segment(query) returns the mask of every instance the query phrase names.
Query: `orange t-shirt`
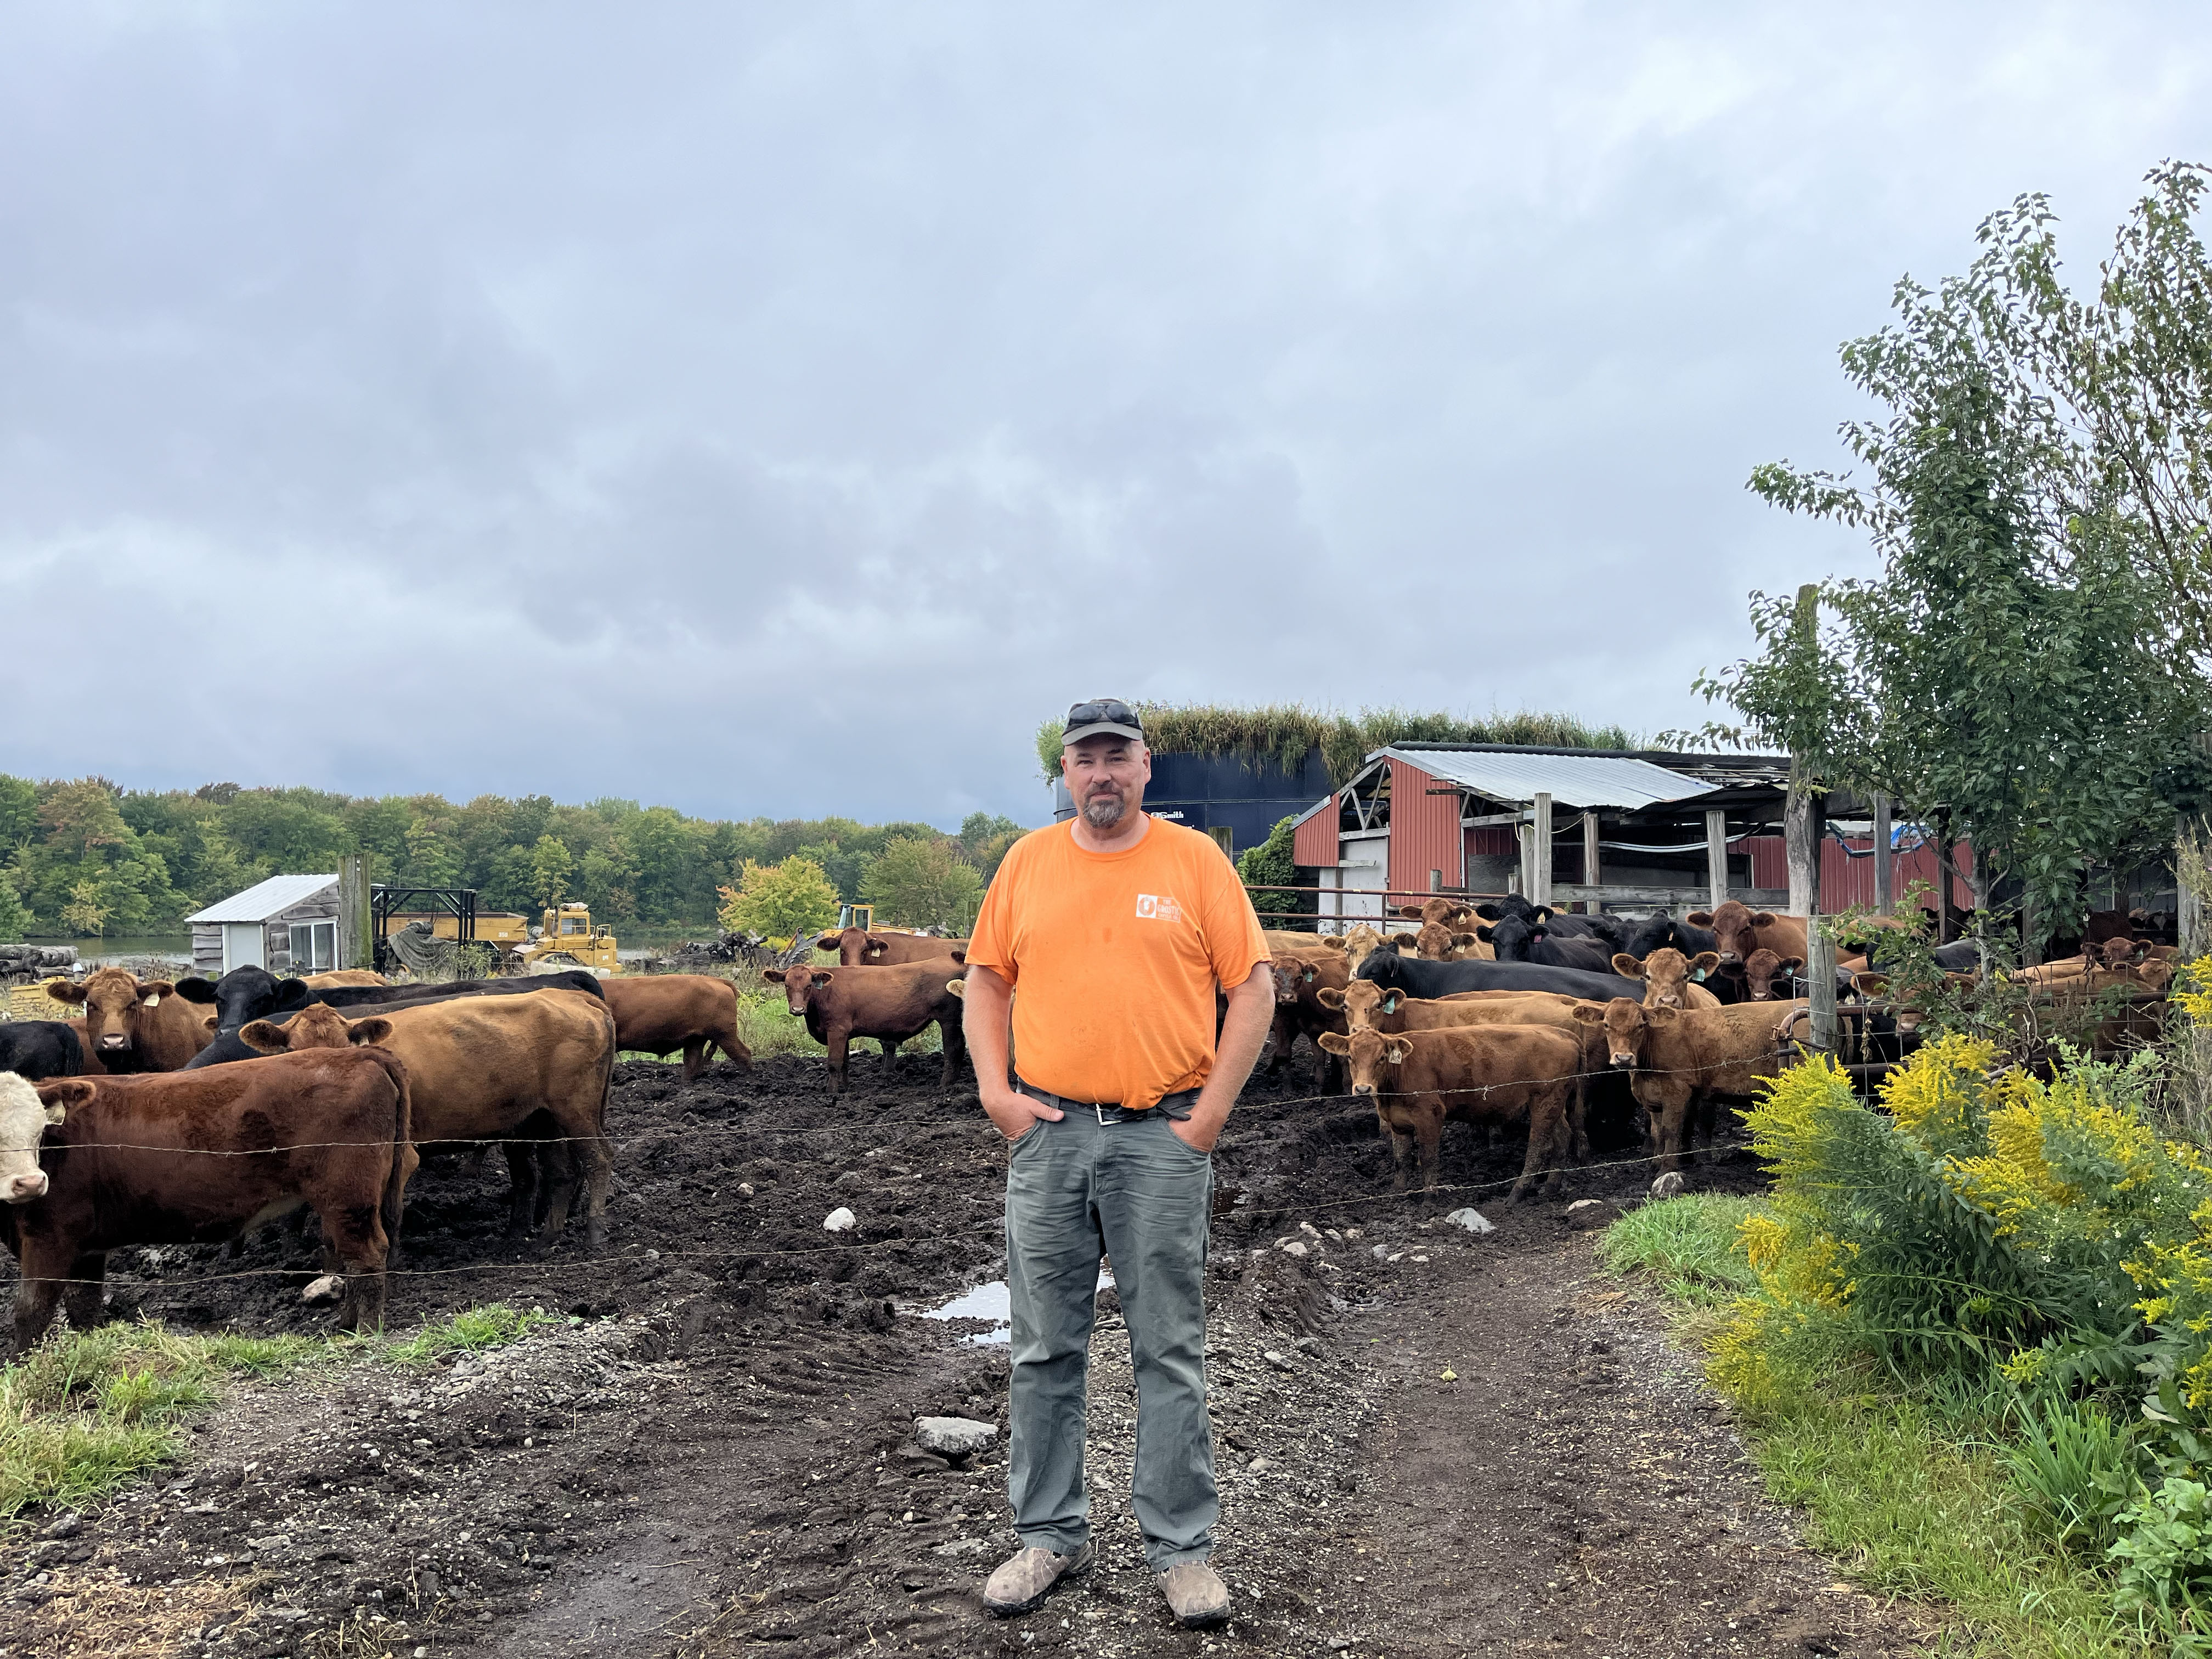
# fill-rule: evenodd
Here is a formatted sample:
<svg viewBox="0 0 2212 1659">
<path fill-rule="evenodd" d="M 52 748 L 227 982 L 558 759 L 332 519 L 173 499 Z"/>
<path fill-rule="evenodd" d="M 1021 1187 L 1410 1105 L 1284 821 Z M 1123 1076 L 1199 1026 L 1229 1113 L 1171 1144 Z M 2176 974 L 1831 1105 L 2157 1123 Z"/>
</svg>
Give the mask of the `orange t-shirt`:
<svg viewBox="0 0 2212 1659">
<path fill-rule="evenodd" d="M 991 967 L 1018 988 L 1012 1015 L 1018 1073 L 1035 1086 L 1077 1101 L 1149 1109 L 1164 1095 L 1202 1085 L 1215 1059 L 1215 989 L 1239 986 L 1270 955 L 1255 915 L 1231 864 L 1216 842 L 1198 831 L 1154 818 L 1136 847 L 1105 854 L 1078 847 L 1068 821 L 1030 833 L 1010 849 L 989 887 L 967 948 L 967 963 Z"/>
</svg>

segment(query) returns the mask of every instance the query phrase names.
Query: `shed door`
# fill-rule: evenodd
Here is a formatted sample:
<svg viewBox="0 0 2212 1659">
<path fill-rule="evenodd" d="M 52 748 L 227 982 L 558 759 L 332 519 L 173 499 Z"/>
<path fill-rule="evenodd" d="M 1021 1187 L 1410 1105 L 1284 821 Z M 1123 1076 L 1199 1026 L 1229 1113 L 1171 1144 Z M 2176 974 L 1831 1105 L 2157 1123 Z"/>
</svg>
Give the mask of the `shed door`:
<svg viewBox="0 0 2212 1659">
<path fill-rule="evenodd" d="M 1341 842 L 1342 855 L 1334 872 L 1338 893 L 1324 896 L 1323 910 L 1344 918 L 1365 921 L 1378 926 L 1384 921 L 1385 902 L 1380 891 L 1387 887 L 1388 834 L 1344 837 Z M 1341 925 L 1330 931 L 1343 932 L 1346 928 Z"/>
<path fill-rule="evenodd" d="M 226 923 L 223 927 L 223 969 L 225 972 L 241 966 L 264 966 L 264 929 L 260 923 Z"/>
</svg>

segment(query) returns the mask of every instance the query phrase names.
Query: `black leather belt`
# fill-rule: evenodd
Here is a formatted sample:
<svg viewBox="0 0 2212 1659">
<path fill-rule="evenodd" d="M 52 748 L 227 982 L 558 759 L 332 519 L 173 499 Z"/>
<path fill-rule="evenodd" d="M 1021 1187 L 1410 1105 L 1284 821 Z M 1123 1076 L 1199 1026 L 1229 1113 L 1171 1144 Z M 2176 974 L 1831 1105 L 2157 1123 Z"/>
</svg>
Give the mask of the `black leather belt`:
<svg viewBox="0 0 2212 1659">
<path fill-rule="evenodd" d="M 1016 1086 L 1020 1092 L 1064 1111 L 1094 1112 L 1102 1126 L 1145 1119 L 1155 1113 L 1176 1121 L 1188 1120 L 1200 1091 L 1194 1089 L 1165 1095 L 1152 1109 L 1128 1109 L 1119 1104 L 1076 1101 L 1036 1087 L 1017 1077 Z"/>
</svg>

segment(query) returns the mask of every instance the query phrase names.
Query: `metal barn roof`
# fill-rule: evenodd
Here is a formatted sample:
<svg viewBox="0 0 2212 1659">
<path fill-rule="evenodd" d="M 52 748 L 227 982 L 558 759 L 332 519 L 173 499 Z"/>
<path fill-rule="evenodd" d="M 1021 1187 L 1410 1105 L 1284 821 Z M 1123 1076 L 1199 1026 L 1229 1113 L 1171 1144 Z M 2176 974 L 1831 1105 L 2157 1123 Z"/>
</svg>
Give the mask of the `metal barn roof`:
<svg viewBox="0 0 2212 1659">
<path fill-rule="evenodd" d="M 283 875 L 271 877 L 242 891 L 191 915 L 185 920 L 191 923 L 247 923 L 265 921 L 338 882 L 337 873 Z"/>
<path fill-rule="evenodd" d="M 1370 757 L 1398 758 L 1446 781 L 1458 783 L 1489 799 L 1517 805 L 1529 804 L 1537 793 L 1548 793 L 1558 805 L 1570 808 L 1607 807 L 1638 809 L 1709 793 L 1715 786 L 1641 759 L 1577 752 L 1388 747 Z"/>
</svg>

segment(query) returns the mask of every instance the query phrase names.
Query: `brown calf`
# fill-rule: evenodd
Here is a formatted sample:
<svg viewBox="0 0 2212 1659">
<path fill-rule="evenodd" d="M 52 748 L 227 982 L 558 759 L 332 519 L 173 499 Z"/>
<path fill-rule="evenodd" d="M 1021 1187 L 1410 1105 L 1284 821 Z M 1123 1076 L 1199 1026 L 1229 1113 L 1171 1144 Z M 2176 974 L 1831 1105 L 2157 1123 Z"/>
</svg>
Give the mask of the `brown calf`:
<svg viewBox="0 0 2212 1659">
<path fill-rule="evenodd" d="M 939 1087 L 951 1088 L 965 1053 L 961 1000 L 947 991 L 948 969 L 956 964 L 941 960 L 878 967 L 817 969 L 805 966 L 762 970 L 763 980 L 783 986 L 791 1013 L 805 1019 L 810 1036 L 827 1047 L 833 1097 L 844 1087 L 849 1044 L 854 1036 L 878 1039 L 889 1067 L 899 1044 L 936 1023 L 944 1055 Z"/>
<path fill-rule="evenodd" d="M 1644 981 L 1645 988 L 1642 1003 L 1647 1007 L 1708 1008 L 1722 1006 L 1718 998 L 1691 977 L 1697 971 L 1711 972 L 1720 964 L 1717 952 L 1706 951 L 1689 959 L 1673 947 L 1662 947 L 1640 959 L 1623 952 L 1611 957 L 1612 970 L 1626 978 Z"/>
<path fill-rule="evenodd" d="M 1396 914 L 1407 918 L 1417 918 L 1425 924 L 1441 924 L 1457 929 L 1474 918 L 1475 913 L 1474 907 L 1463 901 L 1441 896 L 1431 896 L 1419 905 L 1401 905 Z"/>
<path fill-rule="evenodd" d="M 1631 1073 L 1632 1091 L 1650 1121 L 1650 1143 L 1659 1154 L 1662 1170 L 1679 1170 L 1693 1111 L 1709 1144 L 1712 1137 L 1711 1097 L 1716 1094 L 1750 1097 L 1756 1080 L 1778 1076 L 1784 1066 L 1779 1031 L 1805 1002 L 1741 1004 L 1695 1012 L 1648 1007 L 1622 997 L 1603 1005 L 1584 1003 L 1575 1011 L 1575 1018 L 1601 1031 L 1611 1066 Z"/>
<path fill-rule="evenodd" d="M 50 999 L 82 1006 L 87 1059 L 97 1058 L 107 1073 L 155 1073 L 179 1070 L 212 1040 L 201 1011 L 174 994 L 174 985 L 169 981 L 142 981 L 126 969 L 101 967 L 77 982 L 54 981 L 46 986 Z"/>
<path fill-rule="evenodd" d="M 27 1191 L 19 1170 L 9 1185 L 19 1195 L 0 1208 L 0 1232 L 21 1264 L 13 1334 L 19 1352 L 43 1335 L 62 1301 L 75 1328 L 90 1330 L 100 1316 L 106 1252 L 124 1246 L 224 1241 L 305 1204 L 321 1220 L 326 1261 L 347 1275 L 347 1322 L 356 1330 L 383 1322 L 388 1249 L 396 1237 L 405 1181 L 411 1171 L 410 1080 L 403 1064 L 382 1050 L 307 1054 L 198 1072 L 123 1078 L 55 1079 L 39 1085 L 28 1113 L 16 1089 L 0 1097 L 0 1170 L 21 1163 L 27 1116 L 36 1120 L 34 1190 Z"/>
<path fill-rule="evenodd" d="M 1522 1170 L 1508 1198 L 1516 1202 L 1555 1157 L 1564 1161 L 1571 1153 L 1571 1111 L 1582 1045 L 1562 1033 L 1537 1027 L 1501 1025 L 1384 1034 L 1370 1030 L 1322 1036 L 1322 1047 L 1349 1060 L 1353 1095 L 1371 1097 L 1393 1143 L 1395 1189 L 1406 1189 L 1417 1141 L 1425 1173 L 1425 1189 L 1438 1185 L 1441 1129 L 1447 1118 L 1493 1127 L 1526 1123 L 1529 1138 Z"/>
<path fill-rule="evenodd" d="M 566 1224 L 581 1170 L 585 1185 L 587 1249 L 598 1251 L 605 1243 L 605 1205 L 612 1159 L 605 1136 L 605 1109 L 617 1049 L 614 1018 L 602 1000 L 580 992 L 550 990 L 524 996 L 465 998 L 392 1009 L 355 1022 L 325 1005 L 311 1005 L 284 1022 L 251 1021 L 238 1033 L 244 1044 L 269 1054 L 375 1044 L 405 1062 L 411 1082 L 413 1138 L 418 1143 L 501 1141 L 512 1177 L 509 1236 L 527 1232 L 534 1209 L 538 1139 L 524 1127 L 538 1112 L 548 1115 L 562 1155 L 544 1160 L 550 1178 L 540 1244 L 550 1244 Z M 192 1073 L 210 1077 L 258 1069 L 264 1062 L 251 1060 Z"/>
<path fill-rule="evenodd" d="M 816 940 L 817 949 L 837 951 L 842 967 L 895 965 L 928 961 L 964 961 L 968 939 L 962 938 L 939 938 L 893 931 L 865 932 L 854 927 L 823 933 Z"/>
<path fill-rule="evenodd" d="M 742 1066 L 749 1066 L 751 1054 L 738 1034 L 738 1004 L 734 988 L 728 981 L 706 975 L 651 975 L 611 978 L 602 984 L 603 997 L 616 1020 L 617 1048 L 660 1056 L 681 1048 L 685 1081 L 692 1081 L 712 1059 L 716 1048 Z"/>
<path fill-rule="evenodd" d="M 1425 922 L 1415 937 L 1417 953 L 1425 960 L 1494 959 L 1492 947 L 1479 939 L 1474 933 L 1457 931 L 1446 923 Z"/>
<path fill-rule="evenodd" d="M 1267 1075 L 1275 1077 L 1289 1059 L 1291 1045 L 1301 1034 L 1316 1043 L 1322 1032 L 1345 1033 L 1346 1028 L 1341 1014 L 1322 1006 L 1318 994 L 1329 988 L 1341 992 L 1351 981 L 1351 960 L 1343 951 L 1328 951 L 1296 958 L 1291 970 L 1295 981 L 1295 1003 L 1278 1006 Z M 1342 1087 L 1342 1066 L 1340 1058 L 1323 1050 L 1321 1054 L 1319 1088 L 1325 1093 L 1337 1093 Z"/>
</svg>

